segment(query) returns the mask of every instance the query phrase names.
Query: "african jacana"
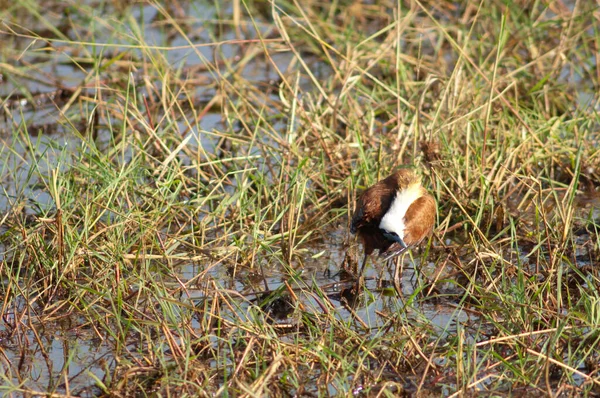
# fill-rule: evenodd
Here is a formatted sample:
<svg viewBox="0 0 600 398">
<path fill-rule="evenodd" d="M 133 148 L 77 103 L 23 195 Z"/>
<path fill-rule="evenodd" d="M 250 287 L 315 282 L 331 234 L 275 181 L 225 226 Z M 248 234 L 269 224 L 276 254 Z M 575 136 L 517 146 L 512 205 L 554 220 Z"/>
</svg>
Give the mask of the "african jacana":
<svg viewBox="0 0 600 398">
<path fill-rule="evenodd" d="M 351 224 L 351 233 L 357 233 L 363 242 L 365 256 L 359 272 L 360 279 L 368 257 L 375 249 L 379 250 L 380 255 L 386 256 L 385 262 L 405 252 L 408 248 L 418 245 L 433 229 L 436 213 L 436 203 L 434 199 L 421 185 L 420 179 L 415 173 L 408 169 L 401 169 L 370 187 L 359 198 Z M 396 291 L 401 295 L 400 282 L 400 265 L 396 265 L 393 278 Z"/>
</svg>

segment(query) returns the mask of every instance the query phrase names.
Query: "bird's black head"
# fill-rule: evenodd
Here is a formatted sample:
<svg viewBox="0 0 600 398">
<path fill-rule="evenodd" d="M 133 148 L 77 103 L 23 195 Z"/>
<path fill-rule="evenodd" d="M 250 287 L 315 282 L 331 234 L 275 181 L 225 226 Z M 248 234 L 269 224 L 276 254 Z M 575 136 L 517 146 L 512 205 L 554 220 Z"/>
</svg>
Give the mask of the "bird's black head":
<svg viewBox="0 0 600 398">
<path fill-rule="evenodd" d="M 406 248 L 407 246 L 403 240 L 404 239 L 400 238 L 398 234 L 394 232 L 385 230 L 386 229 L 380 229 L 384 237 L 389 240 L 400 244 L 402 248 Z"/>
</svg>

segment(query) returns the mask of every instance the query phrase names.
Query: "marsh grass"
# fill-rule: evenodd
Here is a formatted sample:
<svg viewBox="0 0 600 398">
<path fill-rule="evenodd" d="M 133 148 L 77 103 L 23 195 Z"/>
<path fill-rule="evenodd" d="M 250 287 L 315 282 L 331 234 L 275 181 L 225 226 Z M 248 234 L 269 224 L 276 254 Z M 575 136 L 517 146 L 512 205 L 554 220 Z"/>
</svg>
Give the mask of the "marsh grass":
<svg viewBox="0 0 600 398">
<path fill-rule="evenodd" d="M 295 396 L 428 394 L 454 396 L 485 394 L 574 396 L 598 394 L 600 303 L 598 272 L 598 64 L 598 7 L 586 2 L 380 2 L 292 3 L 235 1 L 224 6 L 182 2 L 166 7 L 152 2 L 129 5 L 107 2 L 33 4 L 14 4 L 2 12 L 0 72 L 2 77 L 0 264 L 1 288 L 0 356 L 2 393 L 27 396 L 160 395 Z M 341 268 L 355 269 L 362 253 L 347 228 L 358 193 L 401 164 L 415 166 L 438 201 L 438 224 L 431 240 L 405 258 L 405 297 L 389 294 L 387 269 L 377 258 L 370 262 L 366 288 L 356 293 Z"/>
</svg>

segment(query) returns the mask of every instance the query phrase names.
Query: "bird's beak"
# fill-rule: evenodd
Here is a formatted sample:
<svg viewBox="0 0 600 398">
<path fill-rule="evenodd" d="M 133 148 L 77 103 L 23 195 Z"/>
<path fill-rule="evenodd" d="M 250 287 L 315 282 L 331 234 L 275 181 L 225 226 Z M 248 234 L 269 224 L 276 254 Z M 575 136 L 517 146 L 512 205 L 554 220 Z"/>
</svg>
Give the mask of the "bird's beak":
<svg viewBox="0 0 600 398">
<path fill-rule="evenodd" d="M 393 239 L 398 242 L 401 246 L 403 250 L 407 249 L 408 247 L 404 241 L 403 240 L 403 239 L 398 236 L 395 237 L 397 238 Z"/>
</svg>

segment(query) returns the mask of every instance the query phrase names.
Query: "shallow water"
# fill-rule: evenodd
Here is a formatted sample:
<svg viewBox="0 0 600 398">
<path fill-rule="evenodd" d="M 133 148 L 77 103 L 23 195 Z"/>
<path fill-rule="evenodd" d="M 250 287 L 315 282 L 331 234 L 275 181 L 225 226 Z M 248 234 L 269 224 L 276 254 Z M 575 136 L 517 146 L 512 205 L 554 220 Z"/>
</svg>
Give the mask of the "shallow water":
<svg viewBox="0 0 600 398">
<path fill-rule="evenodd" d="M 290 300 L 289 288 L 297 295 L 298 301 L 312 313 L 322 313 L 332 307 L 336 318 L 352 324 L 353 329 L 368 330 L 374 338 L 390 317 L 403 317 L 408 322 L 418 323 L 425 321 L 433 327 L 432 336 L 442 340 L 466 329 L 465 342 L 473 342 L 470 331 L 485 328 L 479 315 L 457 306 L 465 292 L 450 281 L 440 284 L 435 291 L 429 291 L 428 280 L 436 278 L 436 261 L 421 265 L 419 254 L 404 257 L 402 280 L 403 298 L 398 298 L 390 283 L 390 269 L 374 258 L 366 269 L 366 286 L 353 295 L 354 279 L 340 272 L 349 249 L 355 262 L 360 259 L 359 250 L 346 248 L 346 242 L 354 242 L 342 225 L 327 235 L 327 242 L 307 244 L 305 256 L 294 265 L 299 276 L 298 280 L 292 280 L 281 264 L 255 264 L 255 268 L 240 267 L 234 274 L 229 265 L 219 263 L 208 271 L 209 279 L 215 282 L 214 288 L 239 293 L 234 297 L 237 307 L 224 309 L 222 315 L 225 320 L 249 319 L 258 315 L 254 310 L 258 305 L 272 323 L 295 326 L 294 311 L 297 303 Z M 10 113 L 0 118 L 0 216 L 13 212 L 39 216 L 52 214 L 55 205 L 47 187 L 35 174 L 50 175 L 53 170 L 64 171 L 73 166 L 73 153 L 87 150 L 82 144 L 81 135 L 85 135 L 89 116 L 93 108 L 77 109 L 73 105 L 66 115 L 60 114 L 75 90 L 83 85 L 82 95 L 95 97 L 98 86 L 105 96 L 110 96 L 111 77 L 100 72 L 96 80 L 85 81 L 87 74 L 70 60 L 87 54 L 66 54 L 46 60 L 33 50 L 42 50 L 47 44 L 23 38 L 10 45 L 23 52 L 22 62 L 36 65 L 28 76 L 0 81 L 0 97 Z M 101 393 L 92 376 L 100 380 L 114 376 L 121 359 L 116 346 L 135 357 L 141 343 L 131 336 L 122 346 L 95 332 L 89 321 L 58 312 L 55 319 L 41 323 L 33 313 L 21 318 L 26 303 L 19 299 L 13 308 L 4 312 L 0 324 L 0 384 L 18 386 L 42 393 L 50 391 L 83 396 L 94 396 Z M 220 18 L 214 7 L 198 5 L 189 8 L 189 38 L 195 43 L 222 42 L 217 52 L 214 46 L 201 46 L 191 49 L 187 39 L 171 32 L 160 22 L 160 11 L 149 4 L 134 8 L 133 16 L 141 27 L 139 34 L 126 25 L 116 30 L 106 29 L 106 37 L 96 36 L 96 42 L 113 43 L 105 47 L 86 45 L 85 50 L 91 53 L 104 51 L 108 54 L 120 50 L 119 44 L 131 44 L 128 34 L 143 36 L 147 43 L 175 49 L 161 52 L 174 69 L 181 69 L 181 79 L 196 79 L 198 83 L 192 96 L 198 112 L 217 94 L 213 86 L 206 87 L 216 79 L 209 69 L 201 67 L 225 60 L 239 62 L 242 56 L 234 29 L 224 29 L 217 38 L 205 25 Z M 218 139 L 210 132 L 222 130 L 228 122 L 219 111 L 210 111 L 191 127 L 178 120 L 178 127 L 192 152 L 214 153 Z M 273 92 L 268 99 L 281 101 L 275 93 L 280 76 L 268 61 L 256 58 L 242 66 L 242 76 Z M 171 286 L 185 284 L 205 271 L 207 260 L 179 264 L 175 270 L 176 279 L 164 276 L 157 270 L 170 265 L 156 261 L 156 271 Z M 575 199 L 579 218 L 600 219 L 600 197 L 592 192 L 580 192 Z M 206 288 L 187 286 L 180 302 L 198 306 L 211 300 Z M 594 262 L 586 259 L 591 230 L 577 237 L 576 257 L 579 266 L 593 266 Z M 96 145 L 107 148 L 114 137 L 109 125 L 98 127 Z M 518 258 L 526 271 L 535 272 L 534 261 L 529 262 L 527 249 L 518 249 L 510 258 Z M 291 53 L 275 53 L 272 58 L 281 71 L 286 71 L 293 59 Z M 13 247 L 8 254 L 1 238 L 10 228 L 0 222 L 0 262 L 18 253 Z M 582 90 L 578 98 L 580 104 L 598 108 L 597 95 Z M 138 90 L 146 90 L 143 84 L 144 72 L 128 71 Z M 517 196 L 513 210 L 534 219 L 536 207 L 516 208 L 521 198 Z M 318 78 L 326 77 L 332 70 L 323 63 L 316 63 L 313 68 Z M 312 83 L 306 76 L 300 76 L 300 91 L 311 92 Z M 205 330 L 204 319 L 194 318 L 191 322 L 191 329 Z M 126 55 L 134 59 L 144 56 L 138 49 L 131 49 Z M 64 21 L 58 12 L 52 23 L 60 27 Z M 286 131 L 286 121 L 275 123 L 274 128 Z M 68 28 L 63 33 L 72 39 L 77 32 Z M 233 178 L 230 189 L 233 194 L 239 181 Z M 190 160 L 184 153 L 177 157 L 184 164 Z M 572 71 L 564 69 L 561 78 L 567 80 Z M 267 292 L 282 291 L 269 300 Z M 277 147 L 278 143 L 267 136 L 268 144 Z M 269 25 L 258 27 L 267 35 Z M 125 152 L 122 161 L 127 162 L 131 155 Z M 22 26 L 36 26 L 36 21 L 30 21 Z M 214 369 L 222 364 L 207 361 Z M 267 167 L 263 159 L 255 167 Z M 120 126 L 120 121 L 110 119 L 114 126 Z M 447 63 L 453 67 L 455 59 L 449 58 Z M 23 145 L 25 136 L 32 144 Z M 316 296 L 320 289 L 326 297 Z M 20 132 L 19 138 L 11 135 L 16 131 Z M 226 9 L 219 12 L 227 14 L 232 10 Z M 433 53 L 431 46 L 423 50 Z M 260 156 L 256 150 L 249 155 Z M 84 2 L 93 7 L 96 2 Z M 60 49 L 60 40 L 54 47 Z M 67 124 L 65 117 L 73 118 Z"/>
<path fill-rule="evenodd" d="M 4 358 L 0 366 L 6 385 L 22 385 L 32 391 L 54 391 L 64 394 L 70 393 L 81 396 L 94 396 L 100 393 L 92 374 L 99 380 L 111 377 L 118 363 L 118 354 L 110 336 L 100 337 L 86 320 L 62 315 L 54 322 L 45 321 L 42 325 L 35 317 L 16 319 L 14 313 L 6 312 L 0 325 L 0 340 Z M 426 300 L 419 300 L 408 305 L 403 314 L 397 310 L 405 305 L 395 294 L 389 282 L 388 271 L 378 271 L 373 267 L 366 268 L 366 285 L 357 296 L 348 293 L 354 286 L 354 280 L 347 277 L 340 278 L 338 263 L 344 256 L 345 252 L 330 249 L 327 254 L 300 270 L 302 284 L 293 286 L 298 299 L 308 312 L 323 312 L 323 300 L 314 294 L 320 286 L 333 308 L 336 317 L 344 322 L 353 322 L 357 329 L 369 328 L 373 338 L 378 336 L 381 327 L 389 321 L 389 317 L 404 316 L 408 322 L 420 322 L 426 320 L 437 329 L 432 333 L 442 339 L 456 333 L 458 327 L 465 328 L 478 323 L 478 317 L 458 309 L 451 301 L 430 303 Z M 252 319 L 256 316 L 255 307 L 259 306 L 270 321 L 282 327 L 295 325 L 296 321 L 293 315 L 295 304 L 290 301 L 284 285 L 288 278 L 282 273 L 268 268 L 264 279 L 245 270 L 240 271 L 236 278 L 232 278 L 225 267 L 216 266 L 210 272 L 211 280 L 218 281 L 217 290 L 226 289 L 239 292 L 241 296 L 232 296 L 238 305 L 232 313 L 226 306 L 221 309 L 220 316 L 235 323 L 242 319 Z M 200 307 L 213 297 L 205 295 L 206 289 L 187 288 L 181 299 L 182 303 L 190 303 Z M 414 265 L 407 257 L 402 282 L 406 301 L 414 291 L 415 280 Z M 203 267 L 197 265 L 180 265 L 179 282 L 185 284 L 187 279 L 196 277 Z M 134 337 L 123 348 L 133 353 L 141 349 Z M 191 325 L 192 329 L 205 330 L 204 319 L 194 318 Z M 282 288 L 283 293 L 273 300 L 263 301 L 268 297 L 267 290 L 272 292 Z M 212 366 L 222 366 L 213 361 Z M 19 327 L 20 323 L 28 327 Z"/>
</svg>

